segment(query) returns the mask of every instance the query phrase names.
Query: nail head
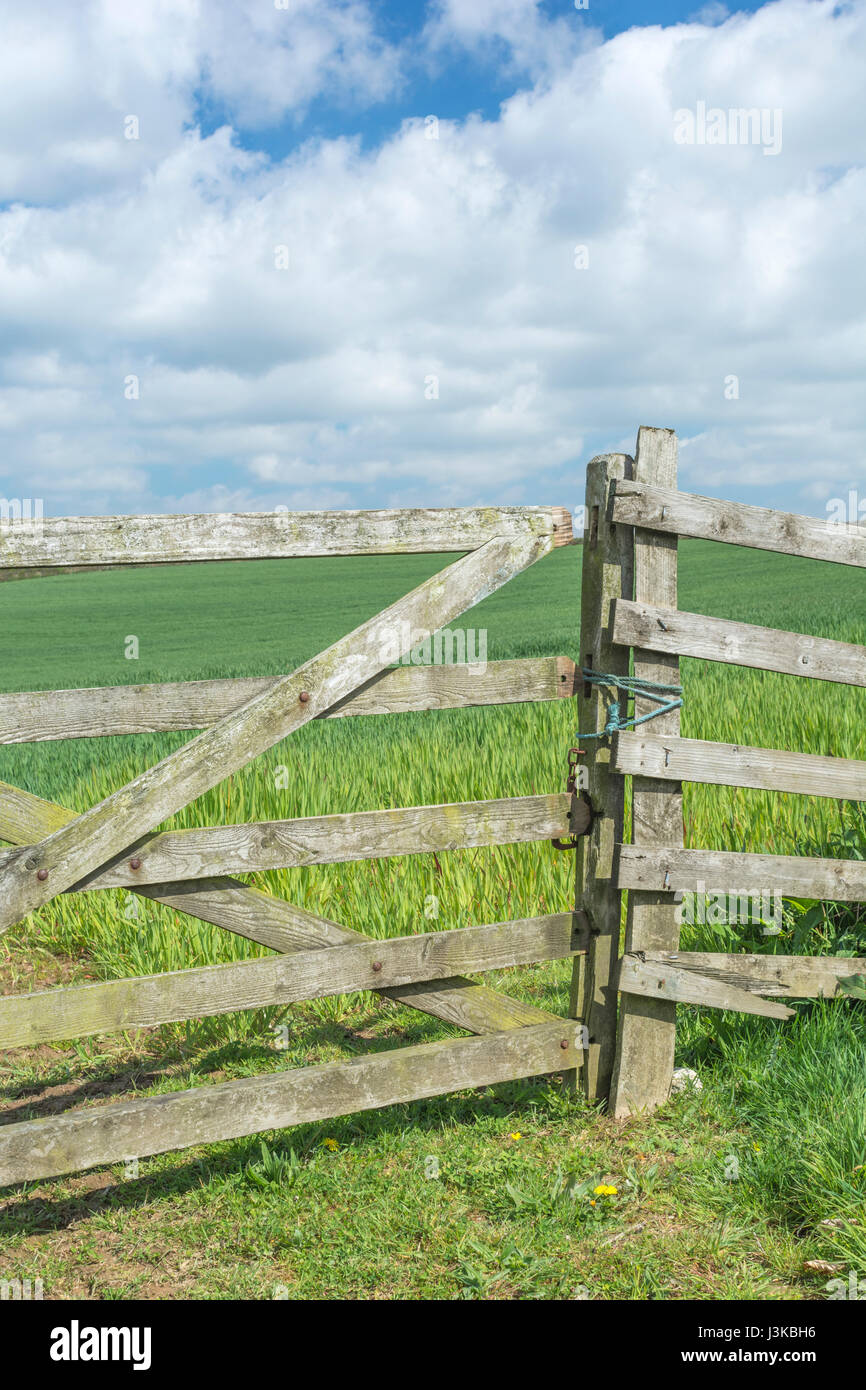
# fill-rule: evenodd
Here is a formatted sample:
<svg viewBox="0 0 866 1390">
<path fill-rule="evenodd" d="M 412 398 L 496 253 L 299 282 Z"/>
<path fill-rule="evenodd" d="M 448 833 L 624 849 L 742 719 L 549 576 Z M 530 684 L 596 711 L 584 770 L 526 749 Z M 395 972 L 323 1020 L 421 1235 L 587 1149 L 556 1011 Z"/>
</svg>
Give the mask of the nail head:
<svg viewBox="0 0 866 1390">
<path fill-rule="evenodd" d="M 129 860 L 129 865 L 132 870 L 138 870 L 141 866 L 141 859 L 138 857 L 134 857 Z"/>
<path fill-rule="evenodd" d="M 301 703 L 307 703 L 310 698 L 309 692 L 302 690 L 299 695 L 299 699 Z"/>
<path fill-rule="evenodd" d="M 40 868 L 37 872 L 37 878 L 41 881 L 45 881 L 48 876 L 48 869 L 44 868 Z"/>
</svg>

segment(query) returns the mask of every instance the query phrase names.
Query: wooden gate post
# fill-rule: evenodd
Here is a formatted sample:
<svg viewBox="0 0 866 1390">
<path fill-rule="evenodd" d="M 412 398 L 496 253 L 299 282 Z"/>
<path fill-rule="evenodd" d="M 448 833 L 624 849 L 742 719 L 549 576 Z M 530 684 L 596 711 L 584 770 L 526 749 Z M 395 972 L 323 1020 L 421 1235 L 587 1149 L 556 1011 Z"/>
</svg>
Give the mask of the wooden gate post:
<svg viewBox="0 0 866 1390">
<path fill-rule="evenodd" d="M 594 818 L 590 834 L 579 838 L 576 865 L 575 906 L 588 914 L 592 935 L 587 955 L 576 960 L 573 973 L 570 1016 L 581 1019 L 586 1029 L 583 1073 L 585 1094 L 591 1099 L 606 1099 L 613 1067 L 616 1032 L 616 971 L 620 936 L 621 896 L 612 879 L 614 847 L 623 838 L 624 778 L 609 771 L 610 751 L 608 740 L 587 739 L 580 772 L 588 778 L 583 788 L 592 803 Z M 612 646 L 610 624 L 613 600 L 632 597 L 632 527 L 610 523 L 606 515 L 611 480 L 631 477 L 632 459 L 615 453 L 594 458 L 587 467 L 585 530 L 582 565 L 580 665 L 599 671 L 628 675 L 629 648 Z M 599 732 L 606 723 L 606 703 L 598 686 L 579 682 L 578 730 Z"/>
<path fill-rule="evenodd" d="M 617 1119 L 641 1110 L 651 1110 L 667 1100 L 673 1075 L 676 1003 L 624 992 L 620 998 L 619 1023 L 610 1109 Z M 683 846 L 682 783 L 635 776 L 633 780 L 632 817 L 632 843 L 641 846 Z M 677 609 L 677 536 L 636 528 L 634 550 L 635 602 Z M 679 944 L 678 909 L 670 893 L 629 890 L 625 951 L 676 951 Z M 673 430 L 643 428 L 639 430 L 633 478 L 638 483 L 669 489 L 677 487 L 677 440 Z M 679 658 L 673 655 L 635 649 L 634 668 L 635 677 L 667 684 L 679 684 Z M 679 738 L 681 713 L 676 709 L 654 718 L 646 728 L 655 736 Z M 658 707 L 648 700 L 635 699 L 635 715 L 640 716 Z"/>
</svg>

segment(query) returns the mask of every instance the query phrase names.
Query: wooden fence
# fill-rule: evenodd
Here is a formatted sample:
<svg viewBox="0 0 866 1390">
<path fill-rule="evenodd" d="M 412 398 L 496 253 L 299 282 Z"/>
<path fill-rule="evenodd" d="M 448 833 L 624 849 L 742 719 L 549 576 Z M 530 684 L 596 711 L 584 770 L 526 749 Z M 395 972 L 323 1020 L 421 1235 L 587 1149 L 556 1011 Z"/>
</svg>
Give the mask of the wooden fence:
<svg viewBox="0 0 866 1390">
<path fill-rule="evenodd" d="M 682 782 L 687 781 L 866 801 L 866 762 L 680 738 L 680 708 L 670 708 L 640 725 L 587 741 L 588 788 L 596 813 L 589 835 L 579 842 L 577 897 L 591 924 L 590 951 L 575 967 L 574 1001 L 589 1023 L 589 1047 L 584 1073 L 588 1095 L 607 1099 L 616 1118 L 656 1107 L 668 1097 L 673 1073 L 676 1003 L 698 1004 L 781 1018 L 792 1014 L 779 1000 L 835 995 L 840 978 L 866 972 L 865 959 L 680 952 L 677 898 L 684 891 L 764 893 L 845 901 L 866 901 L 866 861 L 731 853 L 683 847 Z M 866 647 L 678 611 L 677 537 L 693 537 L 866 568 L 866 528 L 833 526 L 811 518 L 686 494 L 677 490 L 677 442 L 672 430 L 640 429 L 635 459 L 614 454 L 591 461 L 587 483 L 589 530 L 583 556 L 580 730 L 600 731 L 609 726 L 616 676 L 657 685 L 678 686 L 680 655 L 866 687 Z M 624 844 L 624 776 L 632 776 L 631 844 Z M 635 696 L 634 717 L 640 720 L 660 705 L 647 694 Z M 624 952 L 619 953 L 623 891 L 628 891 Z M 614 677 L 608 688 L 592 679 L 593 671 Z"/>
<path fill-rule="evenodd" d="M 579 728 L 601 732 L 608 725 L 610 693 L 593 675 L 630 676 L 642 682 L 677 683 L 680 654 L 866 686 L 866 652 L 862 648 L 680 613 L 677 609 L 677 534 L 697 536 L 865 566 L 866 539 L 810 520 L 691 496 L 676 491 L 676 439 L 670 430 L 640 430 L 636 457 L 605 455 L 588 465 L 579 668 L 567 656 L 494 662 L 482 673 L 462 666 L 392 667 L 409 650 L 572 536 L 569 513 L 550 507 L 205 516 L 45 519 L 30 535 L 17 528 L 0 533 L 0 580 L 133 565 L 273 557 L 467 551 L 463 557 L 292 673 L 278 677 L 0 695 L 0 743 L 200 729 L 194 739 L 82 815 L 5 783 L 0 788 L 0 902 L 0 933 L 59 894 L 125 889 L 270 947 L 277 954 L 257 960 L 0 998 L 0 1048 L 14 1048 L 371 988 L 476 1036 L 71 1111 L 63 1116 L 0 1126 L 0 1186 L 497 1082 L 562 1071 L 621 1116 L 666 1100 L 672 1075 L 676 1002 L 692 1002 L 782 1017 L 790 1012 L 776 998 L 832 994 L 840 977 L 866 968 L 864 961 L 680 953 L 674 893 L 704 881 L 710 888 L 775 885 L 815 897 L 866 897 L 864 863 L 683 850 L 681 781 L 689 780 L 866 798 L 866 763 L 679 739 L 678 708 L 637 729 L 587 741 L 587 790 L 154 834 L 154 827 L 312 719 L 577 697 Z M 564 913 L 377 941 L 242 883 L 230 875 L 300 865 L 563 838 L 577 836 L 575 907 Z M 564 1020 L 465 978 L 465 974 L 569 956 L 575 960 L 570 1016 Z M 633 777 L 633 844 L 623 845 L 625 774 Z M 620 952 L 622 891 L 629 890 L 625 950 Z M 656 707 L 638 693 L 636 717 Z"/>
</svg>

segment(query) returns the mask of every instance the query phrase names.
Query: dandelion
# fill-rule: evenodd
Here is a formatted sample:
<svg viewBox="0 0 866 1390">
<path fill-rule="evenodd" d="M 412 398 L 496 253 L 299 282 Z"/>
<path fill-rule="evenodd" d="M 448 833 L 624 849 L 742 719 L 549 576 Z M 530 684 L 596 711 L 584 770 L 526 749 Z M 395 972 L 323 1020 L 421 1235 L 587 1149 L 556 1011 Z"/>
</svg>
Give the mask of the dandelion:
<svg viewBox="0 0 866 1390">
<path fill-rule="evenodd" d="M 510 1134 L 510 1138 L 515 1141 L 519 1141 L 523 1137 L 521 1132 L 513 1132 Z"/>
<path fill-rule="evenodd" d="M 594 1188 L 594 1194 L 597 1196 L 610 1196 L 617 1195 L 618 1190 L 616 1186 L 609 1184 L 600 1184 Z"/>
<path fill-rule="evenodd" d="M 332 1138 L 325 1138 L 322 1142 L 323 1146 L 330 1152 L 334 1152 L 338 1150 L 339 1146 L 338 1142 Z"/>
</svg>

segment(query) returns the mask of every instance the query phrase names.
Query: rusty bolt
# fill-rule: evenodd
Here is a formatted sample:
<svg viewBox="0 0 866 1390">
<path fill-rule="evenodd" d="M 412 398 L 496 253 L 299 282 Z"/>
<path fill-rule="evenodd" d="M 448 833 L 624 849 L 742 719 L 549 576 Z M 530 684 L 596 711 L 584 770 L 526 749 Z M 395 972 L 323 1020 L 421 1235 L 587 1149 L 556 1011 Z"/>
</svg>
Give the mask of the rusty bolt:
<svg viewBox="0 0 866 1390">
<path fill-rule="evenodd" d="M 561 1039 L 560 1046 L 562 1050 L 567 1050 L 569 1045 L 567 1039 Z"/>
<path fill-rule="evenodd" d="M 307 703 L 310 698 L 309 692 L 302 690 L 299 695 L 299 701 L 302 703 Z"/>
<path fill-rule="evenodd" d="M 134 870 L 138 870 L 141 866 L 141 859 L 137 856 L 130 859 L 129 864 L 130 869 Z"/>
<path fill-rule="evenodd" d="M 40 868 L 37 872 L 37 878 L 41 881 L 45 881 L 48 876 L 48 868 Z"/>
<path fill-rule="evenodd" d="M 372 968 L 374 972 L 380 972 L 382 969 L 382 961 L 374 961 L 372 964 Z"/>
</svg>

